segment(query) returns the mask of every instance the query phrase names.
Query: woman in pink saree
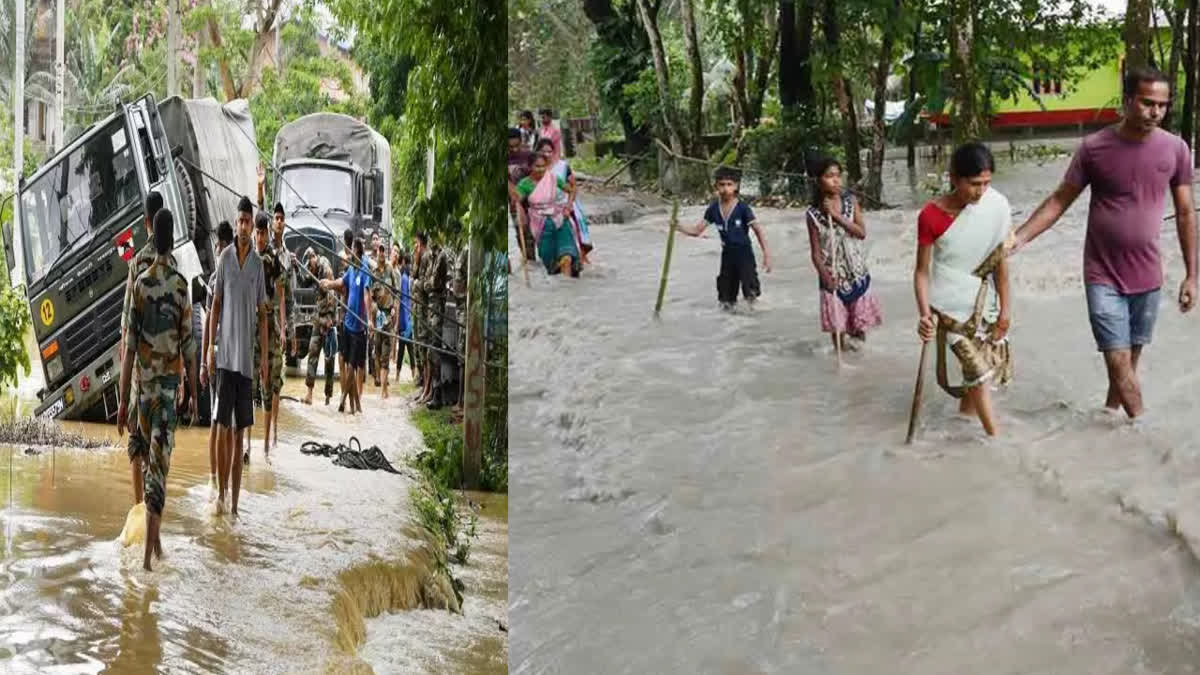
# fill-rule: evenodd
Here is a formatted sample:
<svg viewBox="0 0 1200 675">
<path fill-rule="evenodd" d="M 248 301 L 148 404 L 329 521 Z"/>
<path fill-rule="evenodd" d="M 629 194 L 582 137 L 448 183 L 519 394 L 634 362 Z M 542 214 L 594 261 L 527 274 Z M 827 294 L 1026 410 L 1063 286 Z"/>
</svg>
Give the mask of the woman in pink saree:
<svg viewBox="0 0 1200 675">
<path fill-rule="evenodd" d="M 568 192 L 566 183 L 549 169 L 549 158 L 539 155 L 534 160 L 530 175 L 521 179 L 516 189 L 536 243 L 538 254 L 549 274 L 561 273 L 577 278 L 580 268 L 580 255 L 575 233 L 570 216 L 574 209 L 574 199 Z M 532 242 L 525 242 L 526 247 Z"/>
</svg>

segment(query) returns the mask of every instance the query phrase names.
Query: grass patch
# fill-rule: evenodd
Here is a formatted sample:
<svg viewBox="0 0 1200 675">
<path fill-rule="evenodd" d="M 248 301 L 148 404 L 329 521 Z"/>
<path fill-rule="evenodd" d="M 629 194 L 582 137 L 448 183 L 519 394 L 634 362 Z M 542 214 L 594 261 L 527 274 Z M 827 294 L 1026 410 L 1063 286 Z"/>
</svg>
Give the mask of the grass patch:
<svg viewBox="0 0 1200 675">
<path fill-rule="evenodd" d="M 574 170 L 589 176 L 606 178 L 616 171 L 622 165 L 622 160 L 610 155 L 601 158 L 579 156 L 569 159 L 571 166 Z"/>
</svg>

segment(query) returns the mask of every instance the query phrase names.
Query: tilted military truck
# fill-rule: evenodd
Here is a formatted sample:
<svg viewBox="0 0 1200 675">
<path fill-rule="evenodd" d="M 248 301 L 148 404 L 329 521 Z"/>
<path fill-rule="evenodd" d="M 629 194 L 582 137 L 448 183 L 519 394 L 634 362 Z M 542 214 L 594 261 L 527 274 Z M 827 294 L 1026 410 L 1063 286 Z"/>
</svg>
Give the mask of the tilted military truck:
<svg viewBox="0 0 1200 675">
<path fill-rule="evenodd" d="M 336 276 L 344 270 L 339 254 L 343 248 L 343 233 L 348 227 L 357 236 L 365 236 L 369 247 L 371 234 L 379 233 L 383 242 L 390 247 L 392 227 L 391 200 L 391 155 L 389 141 L 367 124 L 349 116 L 333 113 L 314 113 L 300 118 L 282 127 L 275 138 L 273 162 L 277 170 L 273 184 L 273 193 L 284 208 L 289 229 L 284 234 L 285 246 L 302 262 L 303 253 L 309 246 L 329 259 Z M 316 284 L 308 274 L 298 271 L 294 297 L 296 311 L 296 334 L 302 353 L 307 345 L 315 312 Z M 288 367 L 297 366 L 297 357 L 288 356 Z"/>
<path fill-rule="evenodd" d="M 245 101 L 222 105 L 211 99 L 190 102 L 174 98 L 157 105 L 150 94 L 132 103 L 118 104 L 112 114 L 87 128 L 18 185 L 23 251 L 6 250 L 6 254 L 23 256 L 27 295 L 45 383 L 34 413 L 45 418 L 113 420 L 118 407 L 117 390 L 120 373 L 119 334 L 128 264 L 147 239 L 143 213 L 144 198 L 152 189 L 164 196 L 164 206 L 177 215 L 174 254 L 179 270 L 194 289 L 196 280 L 206 281 L 214 266 L 215 220 L 236 217 L 236 197 L 229 197 L 211 180 L 200 177 L 182 161 L 190 155 L 201 166 L 216 167 L 214 175 L 253 194 L 257 152 L 233 124 L 253 130 Z"/>
</svg>

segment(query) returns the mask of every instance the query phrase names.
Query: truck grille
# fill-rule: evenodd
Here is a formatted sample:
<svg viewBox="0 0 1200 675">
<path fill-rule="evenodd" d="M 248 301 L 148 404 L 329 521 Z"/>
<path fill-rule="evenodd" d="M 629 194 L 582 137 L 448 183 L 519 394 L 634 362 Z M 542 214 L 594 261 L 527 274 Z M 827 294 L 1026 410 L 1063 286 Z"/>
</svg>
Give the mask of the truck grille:
<svg viewBox="0 0 1200 675">
<path fill-rule="evenodd" d="M 66 328 L 59 339 L 64 362 L 64 374 L 69 376 L 92 361 L 106 348 L 116 343 L 119 339 L 121 314 L 124 298 L 124 284 L 120 284 L 86 311 Z"/>
</svg>

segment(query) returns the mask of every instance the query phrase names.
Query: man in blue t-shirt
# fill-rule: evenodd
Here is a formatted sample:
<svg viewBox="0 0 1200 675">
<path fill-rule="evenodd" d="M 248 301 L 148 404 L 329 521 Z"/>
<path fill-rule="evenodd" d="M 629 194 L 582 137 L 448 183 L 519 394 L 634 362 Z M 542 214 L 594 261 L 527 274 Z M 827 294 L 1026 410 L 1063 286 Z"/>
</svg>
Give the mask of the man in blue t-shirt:
<svg viewBox="0 0 1200 675">
<path fill-rule="evenodd" d="M 764 231 L 756 219 L 752 209 L 738 198 L 738 175 L 731 169 L 722 167 L 717 169 L 714 182 L 718 198 L 709 205 L 702 220 L 694 226 L 677 225 L 680 232 L 695 237 L 701 236 L 709 225 L 715 226 L 719 231 L 723 246 L 720 271 L 716 281 L 719 301 L 723 309 L 730 309 L 736 304 L 739 284 L 745 298 L 752 305 L 761 292 L 756 270 L 756 263 L 749 233 L 753 229 L 763 252 L 764 270 L 769 274 L 771 270 L 770 256 Z"/>
<path fill-rule="evenodd" d="M 370 277 L 363 262 L 364 247 L 362 240 L 355 238 L 353 245 L 355 258 L 345 271 L 343 278 L 335 280 L 330 279 L 320 280 L 321 288 L 327 290 L 346 290 L 348 298 L 344 325 L 347 342 L 344 363 L 348 371 L 346 379 L 352 414 L 362 412 L 361 403 L 361 384 L 365 376 L 366 352 L 371 324 L 364 318 L 372 316 L 372 310 L 369 290 L 370 284 Z"/>
</svg>

